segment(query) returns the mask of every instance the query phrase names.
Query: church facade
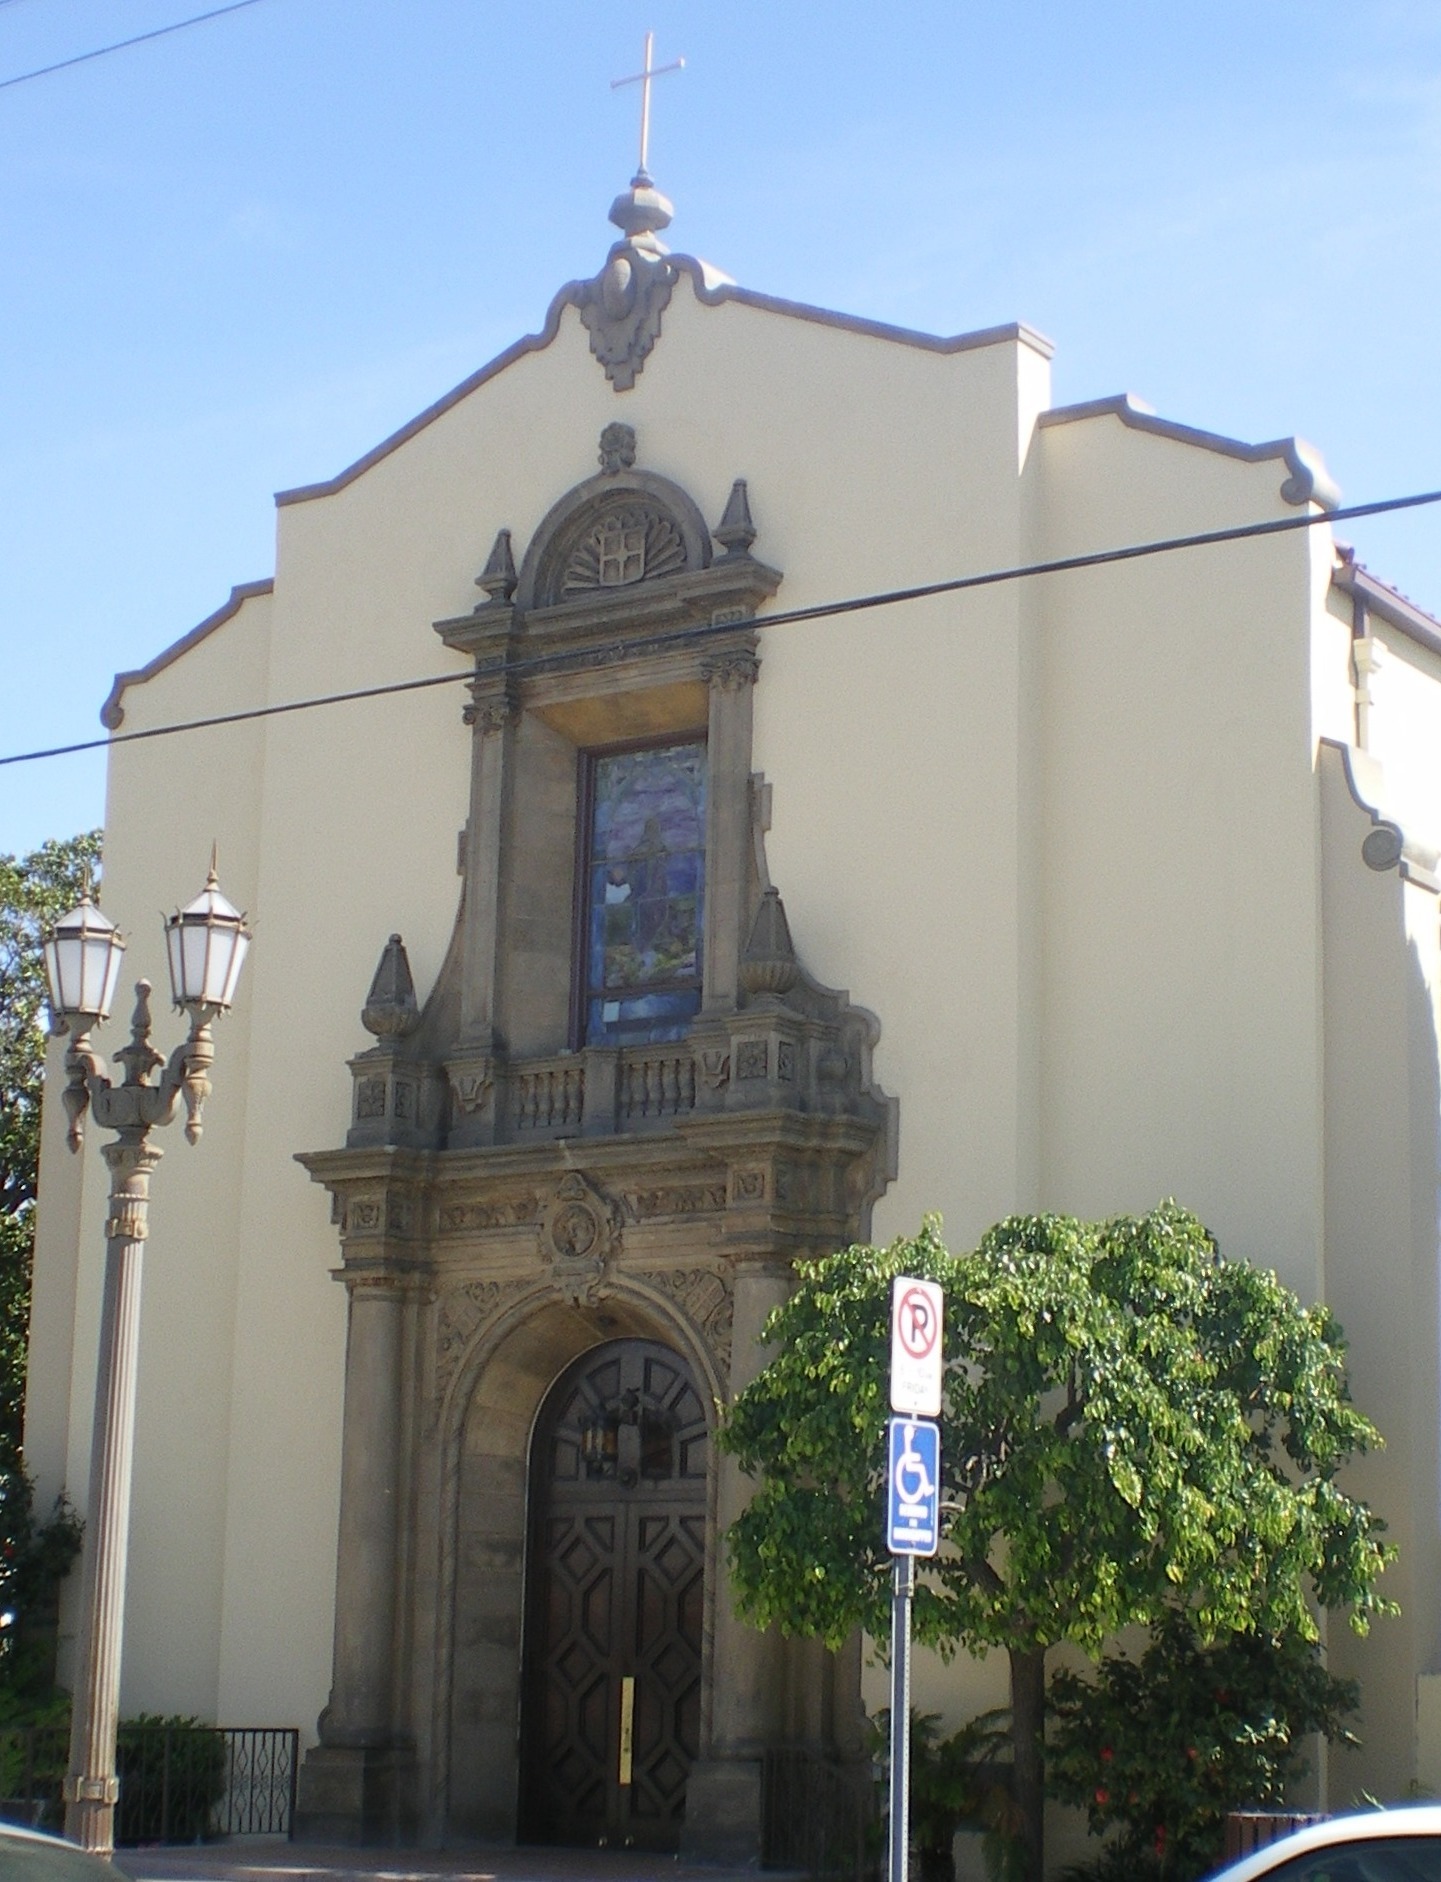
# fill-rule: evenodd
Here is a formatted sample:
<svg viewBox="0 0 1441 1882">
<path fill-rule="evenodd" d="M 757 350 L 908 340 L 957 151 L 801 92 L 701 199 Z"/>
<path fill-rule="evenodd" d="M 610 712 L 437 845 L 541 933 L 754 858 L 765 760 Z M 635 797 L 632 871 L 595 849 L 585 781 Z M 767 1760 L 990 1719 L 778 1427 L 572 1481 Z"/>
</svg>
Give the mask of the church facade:
<svg viewBox="0 0 1441 1882">
<path fill-rule="evenodd" d="M 218 838 L 224 886 L 256 928 L 247 989 L 222 1028 L 204 1143 L 168 1156 L 156 1179 L 144 1303 L 124 1707 L 303 1727 L 302 1830 L 352 1840 L 624 1842 L 748 1860 L 761 1852 L 767 1773 L 782 1752 L 844 1777 L 865 1765 L 863 1661 L 746 1629 L 726 1592 L 723 1537 L 746 1486 L 713 1444 L 717 1412 L 764 1361 L 758 1334 L 801 1257 L 909 1230 L 936 1208 L 956 1246 L 1015 1209 L 1113 1214 L 1177 1195 L 1237 1254 L 1333 1306 L 1351 1338 L 1354 1394 L 1389 1442 L 1355 1474 L 1401 1550 L 1387 1582 L 1403 1613 L 1331 1657 L 1363 1681 L 1362 1743 L 1323 1774 L 1332 1799 L 1441 1784 L 1441 1395 L 1437 1217 L 1441 627 L 1354 562 L 1323 520 L 1338 499 L 1317 456 L 1295 439 L 1250 446 L 1162 420 L 1127 397 L 1054 408 L 1044 339 L 1016 325 L 941 340 L 752 294 L 661 243 L 670 208 L 642 176 L 611 211 L 621 233 L 597 275 L 560 291 L 543 326 L 337 478 L 279 497 L 276 569 L 112 691 L 105 723 L 122 732 L 423 680 L 426 685 L 114 748 L 107 809 L 105 899 L 143 973 L 151 922 Z M 47 1112 L 27 1432 L 42 1487 L 84 1497 L 98 1318 L 104 1170 L 65 1153 L 59 1104 Z M 1309 514 L 1316 527 L 835 612 L 829 604 L 1133 544 Z M 1002 1696 L 998 1669 L 927 1668 L 918 1697 L 958 1721 Z"/>
</svg>

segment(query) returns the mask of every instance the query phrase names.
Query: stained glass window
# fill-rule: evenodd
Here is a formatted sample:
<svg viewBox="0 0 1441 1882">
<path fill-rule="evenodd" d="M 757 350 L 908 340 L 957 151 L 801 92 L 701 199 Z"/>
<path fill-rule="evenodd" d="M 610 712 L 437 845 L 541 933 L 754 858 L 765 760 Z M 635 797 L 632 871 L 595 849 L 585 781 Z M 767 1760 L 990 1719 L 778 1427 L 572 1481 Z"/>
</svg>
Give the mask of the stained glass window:
<svg viewBox="0 0 1441 1882">
<path fill-rule="evenodd" d="M 586 887 L 585 1040 L 588 1045 L 673 1040 L 683 1036 L 700 1004 L 704 877 L 706 758 L 704 743 L 692 742 L 594 756 L 590 761 L 590 818 Z"/>
</svg>

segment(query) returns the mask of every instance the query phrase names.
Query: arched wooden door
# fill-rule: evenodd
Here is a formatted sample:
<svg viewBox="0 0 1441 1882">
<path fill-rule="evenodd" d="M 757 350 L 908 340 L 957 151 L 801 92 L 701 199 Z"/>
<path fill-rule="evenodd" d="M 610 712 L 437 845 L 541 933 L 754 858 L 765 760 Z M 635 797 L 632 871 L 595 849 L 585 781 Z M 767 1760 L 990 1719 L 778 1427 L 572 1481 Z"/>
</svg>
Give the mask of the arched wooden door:
<svg viewBox="0 0 1441 1882">
<path fill-rule="evenodd" d="M 699 1749 L 708 1433 L 703 1400 L 685 1360 L 656 1342 L 622 1339 L 591 1350 L 562 1375 L 541 1408 L 533 1447 L 522 1753 L 521 1831 L 531 1841 L 673 1850 L 678 1845 L 688 1776 Z"/>
</svg>

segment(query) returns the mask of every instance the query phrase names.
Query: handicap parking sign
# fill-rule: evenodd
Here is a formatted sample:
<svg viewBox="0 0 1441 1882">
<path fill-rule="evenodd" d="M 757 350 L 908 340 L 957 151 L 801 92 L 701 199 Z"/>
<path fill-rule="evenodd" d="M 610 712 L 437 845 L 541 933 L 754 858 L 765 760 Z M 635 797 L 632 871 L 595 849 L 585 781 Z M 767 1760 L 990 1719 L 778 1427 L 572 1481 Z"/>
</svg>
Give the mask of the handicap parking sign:
<svg viewBox="0 0 1441 1882">
<path fill-rule="evenodd" d="M 938 1424 L 926 1419 L 892 1417 L 889 1424 L 887 1547 L 892 1554 L 933 1556 L 939 1545 L 940 1435 Z"/>
</svg>

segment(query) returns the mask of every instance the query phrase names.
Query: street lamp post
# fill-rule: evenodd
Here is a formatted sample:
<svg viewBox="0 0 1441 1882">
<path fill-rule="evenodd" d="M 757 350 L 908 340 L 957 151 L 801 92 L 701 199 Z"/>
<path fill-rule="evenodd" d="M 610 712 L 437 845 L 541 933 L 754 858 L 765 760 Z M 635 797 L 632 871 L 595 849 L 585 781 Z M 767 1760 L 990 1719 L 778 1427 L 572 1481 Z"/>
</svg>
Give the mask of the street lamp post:
<svg viewBox="0 0 1441 1882">
<path fill-rule="evenodd" d="M 74 1686 L 69 1771 L 65 1784 L 65 1835 L 88 1850 L 107 1857 L 113 1852 L 119 1683 L 136 1397 L 142 1250 L 146 1237 L 150 1175 L 163 1153 L 149 1133 L 173 1120 L 183 1100 L 187 1140 L 198 1141 L 214 1056 L 211 1024 L 231 1004 L 250 937 L 244 918 L 218 890 L 213 859 L 205 891 L 164 922 L 173 998 L 191 1022 L 188 1036 L 166 1060 L 151 1045 L 150 984 L 139 981 L 129 1044 L 115 1055 L 125 1074 L 116 1084 L 90 1043 L 90 1031 L 109 1016 L 126 944 L 87 896 L 52 931 L 44 946 L 53 1026 L 71 1035 L 63 1095 L 72 1152 L 81 1148 L 85 1113 L 116 1136 L 102 1151 L 110 1171 L 107 1246 L 83 1565 L 80 1651 Z"/>
</svg>

